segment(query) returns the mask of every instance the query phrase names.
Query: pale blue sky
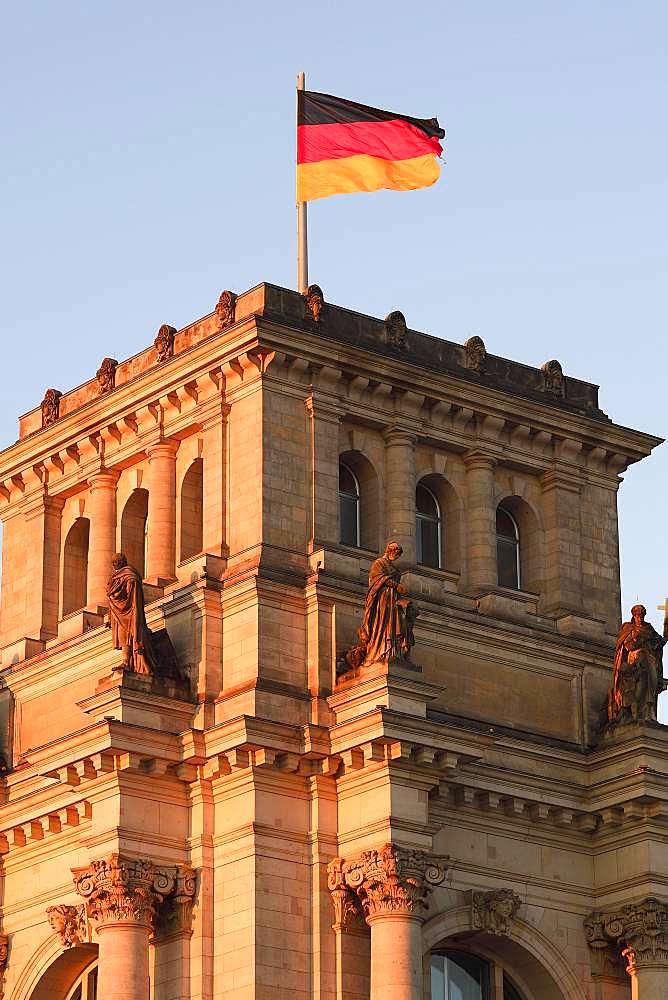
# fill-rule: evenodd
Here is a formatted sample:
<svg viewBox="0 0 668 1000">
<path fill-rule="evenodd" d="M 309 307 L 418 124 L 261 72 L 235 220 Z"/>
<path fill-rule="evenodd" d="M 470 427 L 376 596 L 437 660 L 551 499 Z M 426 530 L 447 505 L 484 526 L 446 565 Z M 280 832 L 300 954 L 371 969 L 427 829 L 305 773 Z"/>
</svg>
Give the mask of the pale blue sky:
<svg viewBox="0 0 668 1000">
<path fill-rule="evenodd" d="M 419 117 L 437 115 L 448 132 L 446 167 L 437 187 L 420 192 L 341 196 L 313 204 L 311 211 L 311 274 L 332 301 L 379 316 L 400 307 L 411 326 L 461 342 L 474 333 L 483 337 L 490 351 L 536 365 L 557 356 L 566 372 L 601 384 L 601 405 L 617 422 L 662 435 L 666 433 L 666 179 L 667 7 L 663 2 L 562 2 L 318 3 L 125 2 L 4 0 L 0 8 L 0 177 L 0 287 L 3 340 L 1 446 L 16 438 L 16 415 L 36 405 L 48 385 L 64 389 L 92 377 L 103 355 L 125 358 L 150 343 L 163 321 L 178 327 L 211 310 L 222 287 L 242 290 L 262 280 L 294 285 L 294 77 L 303 68 L 310 87 Z M 642 598 L 659 628 L 661 615 L 654 610 L 668 590 L 668 547 L 665 505 L 668 446 L 628 473 L 620 494 L 624 606 Z"/>
</svg>

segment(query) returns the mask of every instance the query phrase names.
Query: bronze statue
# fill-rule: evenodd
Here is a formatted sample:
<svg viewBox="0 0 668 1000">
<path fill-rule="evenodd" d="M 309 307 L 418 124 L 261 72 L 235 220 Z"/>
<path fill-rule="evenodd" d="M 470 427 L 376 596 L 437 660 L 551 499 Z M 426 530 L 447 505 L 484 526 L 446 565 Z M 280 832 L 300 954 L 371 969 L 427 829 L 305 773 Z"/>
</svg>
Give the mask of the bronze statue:
<svg viewBox="0 0 668 1000">
<path fill-rule="evenodd" d="M 123 651 L 123 670 L 144 674 L 157 675 L 157 655 L 153 641 L 154 635 L 147 627 L 144 608 L 143 586 L 141 576 L 133 567 L 129 566 L 124 553 L 116 553 L 112 559 L 113 573 L 107 584 L 107 592 L 113 647 Z"/>
<path fill-rule="evenodd" d="M 403 592 L 400 585 L 401 573 L 394 564 L 402 554 L 402 547 L 395 541 L 390 541 L 387 546 L 384 555 L 374 561 L 369 571 L 369 583 L 361 627 L 358 631 L 358 644 L 345 654 L 345 667 L 349 670 L 381 661 L 410 660 L 411 647 L 415 644 L 413 626 L 419 613 L 410 600 L 399 595 Z"/>
<path fill-rule="evenodd" d="M 646 608 L 638 603 L 631 610 L 632 620 L 622 624 L 618 636 L 615 652 L 612 684 L 608 694 L 607 717 L 609 727 L 625 722 L 656 720 L 658 696 L 663 689 L 663 647 L 667 641 L 645 620 Z"/>
</svg>

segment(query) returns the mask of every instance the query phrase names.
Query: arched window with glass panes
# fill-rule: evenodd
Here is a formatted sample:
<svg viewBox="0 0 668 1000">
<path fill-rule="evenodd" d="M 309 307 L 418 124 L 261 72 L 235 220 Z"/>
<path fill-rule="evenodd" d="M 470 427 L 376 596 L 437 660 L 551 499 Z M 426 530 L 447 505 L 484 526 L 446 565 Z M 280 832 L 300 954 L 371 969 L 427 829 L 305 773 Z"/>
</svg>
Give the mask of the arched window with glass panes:
<svg viewBox="0 0 668 1000">
<path fill-rule="evenodd" d="M 66 1000 L 97 1000 L 97 992 L 98 964 L 96 959 L 79 977 L 66 996 Z"/>
<path fill-rule="evenodd" d="M 416 490 L 416 558 L 418 564 L 437 569 L 441 569 L 442 533 L 442 518 L 440 505 L 433 491 L 422 483 L 418 483 Z"/>
<path fill-rule="evenodd" d="M 520 533 L 518 523 L 510 511 L 499 505 L 496 514 L 496 537 L 498 586 L 517 590 L 521 589 L 520 552 Z"/>
<path fill-rule="evenodd" d="M 504 970 L 494 962 L 488 961 L 468 952 L 448 951 L 431 955 L 431 1000 L 526 1000 Z"/>
<path fill-rule="evenodd" d="M 356 475 L 347 464 L 339 462 L 339 504 L 340 540 L 342 544 L 359 547 L 360 543 L 360 486 Z"/>
</svg>

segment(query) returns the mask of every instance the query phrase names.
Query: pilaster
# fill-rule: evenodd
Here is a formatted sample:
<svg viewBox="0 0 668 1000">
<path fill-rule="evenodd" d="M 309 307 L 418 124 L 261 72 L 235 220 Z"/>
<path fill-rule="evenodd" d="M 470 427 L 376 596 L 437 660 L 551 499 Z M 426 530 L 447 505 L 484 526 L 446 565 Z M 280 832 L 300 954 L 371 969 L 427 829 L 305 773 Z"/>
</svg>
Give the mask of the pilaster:
<svg viewBox="0 0 668 1000">
<path fill-rule="evenodd" d="M 385 479 L 387 492 L 386 501 L 386 519 L 388 539 L 396 540 L 403 548 L 402 563 L 406 566 L 414 566 L 416 557 L 415 540 L 416 526 L 415 503 L 415 447 L 418 437 L 412 429 L 398 425 L 392 425 L 384 430 L 386 475 Z"/>
</svg>

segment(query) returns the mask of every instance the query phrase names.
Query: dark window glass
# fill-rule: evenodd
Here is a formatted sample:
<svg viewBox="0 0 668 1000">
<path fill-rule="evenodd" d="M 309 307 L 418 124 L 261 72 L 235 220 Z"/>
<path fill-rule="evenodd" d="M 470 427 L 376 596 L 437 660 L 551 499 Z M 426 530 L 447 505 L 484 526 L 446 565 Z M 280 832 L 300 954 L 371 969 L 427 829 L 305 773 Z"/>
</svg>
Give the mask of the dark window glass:
<svg viewBox="0 0 668 1000">
<path fill-rule="evenodd" d="M 497 561 L 498 581 L 499 586 L 514 589 L 520 589 L 519 552 L 519 532 L 515 521 L 507 511 L 499 507 L 496 514 Z"/>
<path fill-rule="evenodd" d="M 359 487 L 355 476 L 347 466 L 342 463 L 339 466 L 339 499 L 340 521 L 340 543 L 359 547 Z"/>
<path fill-rule="evenodd" d="M 443 955 L 433 955 L 431 963 L 431 992 L 432 1000 L 490 1000 L 490 981 L 489 964 L 473 955 L 459 952 L 454 952 Z"/>
<path fill-rule="evenodd" d="M 418 564 L 434 568 L 440 568 L 441 562 L 441 523 L 440 512 L 437 500 L 431 491 L 423 485 L 418 484 L 416 491 L 416 555 Z"/>
<path fill-rule="evenodd" d="M 504 973 L 503 980 L 503 1000 L 523 1000 L 522 996 L 506 975 Z"/>
</svg>

